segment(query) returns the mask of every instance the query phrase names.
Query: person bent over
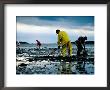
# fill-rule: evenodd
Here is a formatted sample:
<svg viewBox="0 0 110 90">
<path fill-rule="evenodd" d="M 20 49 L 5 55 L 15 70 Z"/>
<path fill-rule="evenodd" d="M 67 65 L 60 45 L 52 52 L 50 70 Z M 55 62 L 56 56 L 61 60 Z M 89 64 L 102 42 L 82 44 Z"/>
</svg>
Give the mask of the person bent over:
<svg viewBox="0 0 110 90">
<path fill-rule="evenodd" d="M 72 45 L 68 35 L 65 31 L 61 31 L 57 29 L 56 32 L 56 33 L 58 36 L 58 40 L 57 45 L 58 43 L 58 47 L 59 49 L 61 45 L 62 47 L 61 52 L 63 57 L 67 56 L 66 55 L 67 52 L 69 56 L 72 56 Z"/>
<path fill-rule="evenodd" d="M 37 41 L 37 45 L 39 48 L 40 50 L 41 45 L 40 41 L 36 40 Z"/>
</svg>

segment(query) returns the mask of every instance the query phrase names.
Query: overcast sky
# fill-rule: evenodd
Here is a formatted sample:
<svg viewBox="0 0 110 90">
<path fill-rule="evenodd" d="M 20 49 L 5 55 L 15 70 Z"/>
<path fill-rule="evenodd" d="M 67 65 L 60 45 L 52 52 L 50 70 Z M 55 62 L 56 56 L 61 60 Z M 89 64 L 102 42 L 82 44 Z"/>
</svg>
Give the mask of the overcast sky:
<svg viewBox="0 0 110 90">
<path fill-rule="evenodd" d="M 18 16 L 16 17 L 17 29 L 17 41 L 23 41 L 31 43 L 35 43 L 37 39 L 43 43 L 56 43 L 57 41 L 56 29 L 59 29 L 67 32 L 69 36 L 71 41 L 73 42 L 74 41 L 80 36 L 87 36 L 88 38 L 88 40 L 93 41 L 94 39 L 94 16 Z"/>
</svg>

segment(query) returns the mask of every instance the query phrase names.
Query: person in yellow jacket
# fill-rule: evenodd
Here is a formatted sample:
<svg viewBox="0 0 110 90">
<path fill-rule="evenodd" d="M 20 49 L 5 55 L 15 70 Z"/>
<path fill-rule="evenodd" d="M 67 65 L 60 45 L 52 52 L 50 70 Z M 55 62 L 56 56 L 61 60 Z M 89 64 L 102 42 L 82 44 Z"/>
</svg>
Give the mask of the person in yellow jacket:
<svg viewBox="0 0 110 90">
<path fill-rule="evenodd" d="M 59 49 L 61 45 L 62 47 L 61 52 L 63 57 L 65 57 L 68 50 L 68 55 L 71 56 L 72 56 L 72 45 L 68 35 L 65 31 L 61 31 L 57 29 L 56 32 L 57 35 L 58 33 L 58 40 L 57 45 L 58 43 L 58 47 Z"/>
</svg>

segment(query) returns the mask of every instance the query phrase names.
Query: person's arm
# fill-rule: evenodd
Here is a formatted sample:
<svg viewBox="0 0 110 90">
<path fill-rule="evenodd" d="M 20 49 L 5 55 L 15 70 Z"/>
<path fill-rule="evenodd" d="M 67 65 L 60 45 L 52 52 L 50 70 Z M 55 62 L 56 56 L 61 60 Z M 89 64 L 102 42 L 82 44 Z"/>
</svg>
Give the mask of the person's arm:
<svg viewBox="0 0 110 90">
<path fill-rule="evenodd" d="M 61 40 L 60 42 L 61 38 L 61 36 L 62 35 L 58 34 L 58 42 L 57 43 L 59 47 L 61 42 Z"/>
</svg>

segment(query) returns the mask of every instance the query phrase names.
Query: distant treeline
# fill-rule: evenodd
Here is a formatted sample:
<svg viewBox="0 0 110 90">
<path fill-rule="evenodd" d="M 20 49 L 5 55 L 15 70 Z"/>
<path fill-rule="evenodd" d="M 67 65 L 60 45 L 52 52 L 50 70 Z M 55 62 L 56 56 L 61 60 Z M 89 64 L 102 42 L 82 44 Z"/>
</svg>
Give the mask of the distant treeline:
<svg viewBox="0 0 110 90">
<path fill-rule="evenodd" d="M 94 44 L 94 41 L 86 41 L 85 44 Z M 75 42 L 72 42 L 72 44 L 75 44 Z"/>
<path fill-rule="evenodd" d="M 28 42 L 24 42 L 21 41 L 19 42 L 20 44 L 30 44 Z M 16 41 L 17 44 L 18 42 Z"/>
</svg>

